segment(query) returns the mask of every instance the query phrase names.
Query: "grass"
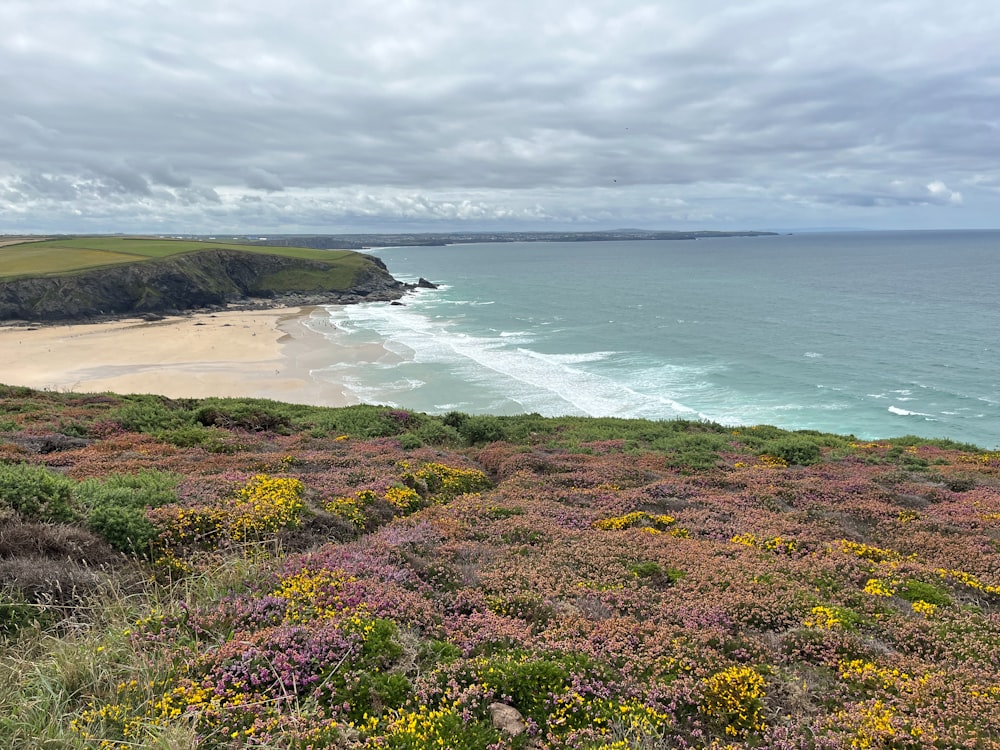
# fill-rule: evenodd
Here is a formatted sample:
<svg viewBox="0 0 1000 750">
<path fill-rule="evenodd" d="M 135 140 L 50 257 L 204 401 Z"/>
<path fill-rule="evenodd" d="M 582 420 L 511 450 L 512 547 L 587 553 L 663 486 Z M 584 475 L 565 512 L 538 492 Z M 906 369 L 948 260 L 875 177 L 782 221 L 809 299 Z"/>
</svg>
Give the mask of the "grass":
<svg viewBox="0 0 1000 750">
<path fill-rule="evenodd" d="M 350 268 L 339 272 L 344 278 L 361 265 L 362 259 L 356 252 L 260 246 L 231 243 L 142 238 L 106 237 L 82 237 L 0 246 L 0 278 L 12 279 L 21 277 L 61 275 L 122 264 L 167 258 L 183 254 L 219 248 L 251 253 L 346 264 Z M 287 280 L 288 288 L 293 288 L 292 280 Z"/>
<path fill-rule="evenodd" d="M 299 269 L 266 275 L 262 281 L 264 287 L 273 292 L 297 291 L 302 292 L 318 292 L 331 289 L 345 289 L 351 286 L 363 261 L 363 257 L 359 255 L 355 256 L 337 264 L 327 270 L 317 270 Z"/>
</svg>

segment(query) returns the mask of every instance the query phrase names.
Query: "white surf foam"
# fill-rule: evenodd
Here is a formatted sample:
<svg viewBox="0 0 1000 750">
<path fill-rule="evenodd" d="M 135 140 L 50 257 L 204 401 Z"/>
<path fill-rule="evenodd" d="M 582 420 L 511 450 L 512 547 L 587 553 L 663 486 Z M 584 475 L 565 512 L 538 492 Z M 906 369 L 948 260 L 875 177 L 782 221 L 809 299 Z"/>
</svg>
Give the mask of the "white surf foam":
<svg viewBox="0 0 1000 750">
<path fill-rule="evenodd" d="M 615 352 L 604 351 L 552 354 L 542 353 L 526 347 L 532 337 L 524 332 L 508 332 L 504 335 L 479 336 L 457 331 L 458 321 L 429 317 L 422 313 L 419 305 L 397 306 L 372 304 L 333 309 L 333 315 L 342 317 L 341 328 L 358 332 L 374 333 L 383 339 L 387 348 L 398 353 L 408 352 L 407 358 L 414 363 L 443 365 L 464 380 L 477 383 L 502 397 L 523 405 L 527 410 L 550 414 L 578 414 L 598 416 L 641 416 L 660 418 L 682 415 L 691 418 L 709 418 L 675 399 L 671 392 L 661 389 L 655 393 L 639 392 L 626 381 L 586 369 L 585 365 L 614 358 Z M 389 396 L 400 398 L 397 389 Z"/>
<path fill-rule="evenodd" d="M 916 416 L 928 418 L 933 418 L 933 415 L 925 413 L 907 410 L 896 406 L 887 407 L 889 412 L 900 416 Z"/>
</svg>

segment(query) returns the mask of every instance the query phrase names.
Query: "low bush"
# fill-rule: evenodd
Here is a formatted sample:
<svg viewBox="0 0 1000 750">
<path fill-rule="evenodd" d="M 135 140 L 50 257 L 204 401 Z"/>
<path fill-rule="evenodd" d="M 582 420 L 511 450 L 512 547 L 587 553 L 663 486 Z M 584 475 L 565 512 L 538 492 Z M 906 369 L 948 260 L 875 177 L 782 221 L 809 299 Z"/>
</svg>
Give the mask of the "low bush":
<svg viewBox="0 0 1000 750">
<path fill-rule="evenodd" d="M 896 591 L 896 595 L 910 603 L 920 601 L 939 606 L 944 606 L 951 603 L 951 597 L 940 587 L 913 579 L 907 579 L 902 586 Z"/>
<path fill-rule="evenodd" d="M 629 566 L 628 570 L 634 576 L 655 585 L 670 585 L 680 580 L 685 576 L 684 572 L 675 568 L 665 568 L 655 561 L 643 561 Z"/>
<path fill-rule="evenodd" d="M 758 451 L 759 455 L 770 455 L 781 459 L 791 465 L 798 465 L 807 466 L 818 462 L 821 457 L 820 445 L 810 438 L 799 436 L 790 436 L 774 440 L 764 442 Z"/>
<path fill-rule="evenodd" d="M 478 682 L 489 685 L 499 697 L 506 699 L 525 716 L 544 727 L 549 715 L 549 703 L 552 695 L 559 695 L 567 690 L 574 675 L 585 674 L 589 666 L 586 657 L 579 655 L 535 655 L 511 650 L 504 653 L 475 660 L 474 665 L 478 674 Z"/>
<path fill-rule="evenodd" d="M 463 420 L 457 429 L 462 438 L 472 445 L 476 445 L 504 440 L 505 432 L 503 424 L 499 418 L 490 416 L 470 416 Z"/>
<path fill-rule="evenodd" d="M 440 446 L 458 445 L 461 441 L 461 437 L 459 433 L 455 428 L 436 420 L 429 420 L 417 428 L 413 434 L 417 436 L 424 444 Z"/>
<path fill-rule="evenodd" d="M 164 442 L 168 443 L 180 448 L 200 447 L 210 453 L 231 454 L 238 452 L 243 445 L 229 431 L 215 427 L 208 427 L 192 425 L 156 433 L 156 437 Z"/>
<path fill-rule="evenodd" d="M 22 629 L 34 625 L 43 626 L 50 618 L 45 609 L 24 601 L 22 596 L 15 592 L 0 592 L 0 635 L 9 637 L 14 636 Z"/>
<path fill-rule="evenodd" d="M 115 548 L 140 554 L 148 554 L 158 532 L 146 515 L 147 509 L 160 507 L 177 501 L 175 489 L 179 479 L 176 475 L 150 470 L 131 475 L 111 474 L 103 479 L 87 479 L 77 486 L 74 493 L 78 503 L 85 511 L 89 528 L 102 536 Z"/>
<path fill-rule="evenodd" d="M 22 521 L 43 521 L 66 522 L 74 520 L 77 516 L 72 506 L 72 489 L 75 485 L 71 480 L 44 467 L 22 463 L 20 464 L 0 464 L 0 509 L 4 506 L 11 508 Z"/>
<path fill-rule="evenodd" d="M 220 427 L 228 429 L 238 429 L 254 432 L 267 432 L 286 433 L 292 425 L 292 418 L 282 410 L 282 405 L 258 399 L 208 399 L 194 414 L 194 421 L 205 427 Z"/>
<path fill-rule="evenodd" d="M 659 437 L 652 445 L 654 450 L 662 451 L 667 454 L 669 464 L 674 467 L 686 471 L 694 471 L 708 469 L 715 467 L 719 460 L 719 452 L 729 447 L 729 440 L 723 435 L 708 433 L 676 433 Z"/>
</svg>

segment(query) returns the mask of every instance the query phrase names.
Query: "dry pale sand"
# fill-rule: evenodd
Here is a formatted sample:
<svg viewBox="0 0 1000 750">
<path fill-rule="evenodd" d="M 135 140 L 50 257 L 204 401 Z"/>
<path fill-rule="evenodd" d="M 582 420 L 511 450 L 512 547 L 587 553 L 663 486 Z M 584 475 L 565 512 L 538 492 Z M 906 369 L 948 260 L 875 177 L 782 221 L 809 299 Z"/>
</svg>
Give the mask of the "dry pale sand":
<svg viewBox="0 0 1000 750">
<path fill-rule="evenodd" d="M 60 326 L 0 328 L 0 383 L 67 392 L 155 393 L 173 398 L 230 397 L 258 397 L 312 405 L 340 406 L 358 402 L 341 384 L 317 381 L 309 375 L 311 369 L 330 364 L 335 357 L 374 362 L 391 355 L 379 346 L 337 348 L 329 338 L 304 327 L 303 322 L 316 308 L 232 311 L 171 318 L 153 322 L 128 320 L 104 323 Z"/>
</svg>

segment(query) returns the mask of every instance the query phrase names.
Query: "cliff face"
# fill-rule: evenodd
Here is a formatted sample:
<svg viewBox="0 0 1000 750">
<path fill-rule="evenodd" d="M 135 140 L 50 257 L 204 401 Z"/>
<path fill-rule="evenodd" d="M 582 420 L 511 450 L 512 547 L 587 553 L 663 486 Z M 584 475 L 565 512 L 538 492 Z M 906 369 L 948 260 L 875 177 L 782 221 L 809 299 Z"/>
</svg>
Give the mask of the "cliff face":
<svg viewBox="0 0 1000 750">
<path fill-rule="evenodd" d="M 298 304 L 347 303 L 365 300 L 390 300 L 399 298 L 409 287 L 393 278 L 379 259 L 360 255 L 345 264 L 341 261 L 325 262 L 220 249 L 213 249 L 164 259 L 120 265 L 58 277 L 40 277 L 0 282 L 0 320 L 53 321 L 81 320 L 114 315 L 170 312 L 217 306 L 248 299 L 270 300 L 272 304 Z"/>
</svg>

